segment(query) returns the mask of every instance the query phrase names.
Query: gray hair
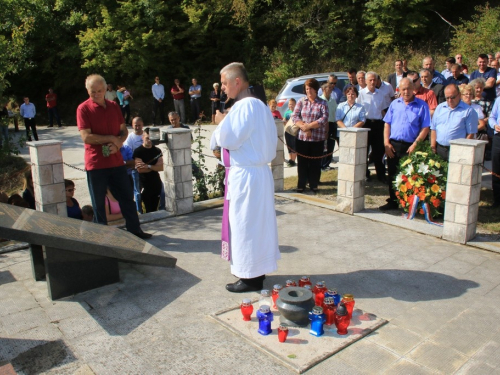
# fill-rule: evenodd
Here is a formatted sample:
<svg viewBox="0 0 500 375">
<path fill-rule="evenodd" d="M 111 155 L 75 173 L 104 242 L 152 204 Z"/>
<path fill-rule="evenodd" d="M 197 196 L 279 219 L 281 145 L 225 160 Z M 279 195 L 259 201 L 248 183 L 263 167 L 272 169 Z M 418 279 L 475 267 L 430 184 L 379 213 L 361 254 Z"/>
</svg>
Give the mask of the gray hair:
<svg viewBox="0 0 500 375">
<path fill-rule="evenodd" d="M 241 78 L 244 82 L 248 82 L 248 76 L 245 68 L 243 64 L 243 63 L 234 62 L 227 65 L 223 68 L 221 69 L 220 74 L 221 75 L 225 74 L 227 80 L 234 80 L 236 77 Z"/>
<path fill-rule="evenodd" d="M 335 79 L 336 78 L 339 78 L 334 74 L 331 74 L 328 76 Z"/>
<path fill-rule="evenodd" d="M 482 86 L 484 88 L 486 84 L 486 80 L 483 78 L 477 78 L 469 82 L 469 86 L 470 85 L 475 88 L 478 84 Z"/>
<path fill-rule="evenodd" d="M 86 78 L 85 85 L 86 89 L 89 90 L 93 84 L 97 82 L 101 82 L 104 86 L 105 88 L 107 85 L 105 79 L 101 75 L 97 74 L 91 74 Z"/>
<path fill-rule="evenodd" d="M 405 77 L 400 80 L 399 86 L 400 88 L 403 82 L 408 82 L 410 86 L 410 88 L 414 88 L 414 84 L 413 80 L 410 79 L 406 77 Z"/>
<path fill-rule="evenodd" d="M 367 76 L 371 75 L 375 77 L 375 79 L 379 80 L 378 79 L 379 77 L 377 73 L 373 71 L 368 71 L 365 76 L 367 77 Z"/>
<path fill-rule="evenodd" d="M 420 69 L 420 76 L 422 72 L 426 72 L 430 74 L 432 76 L 433 76 L 433 72 L 431 72 L 431 70 L 427 68 L 424 68 Z"/>
<path fill-rule="evenodd" d="M 358 71 L 356 75 L 356 77 L 361 74 L 364 76 L 366 76 L 366 72 L 362 70 L 360 71 Z"/>
</svg>

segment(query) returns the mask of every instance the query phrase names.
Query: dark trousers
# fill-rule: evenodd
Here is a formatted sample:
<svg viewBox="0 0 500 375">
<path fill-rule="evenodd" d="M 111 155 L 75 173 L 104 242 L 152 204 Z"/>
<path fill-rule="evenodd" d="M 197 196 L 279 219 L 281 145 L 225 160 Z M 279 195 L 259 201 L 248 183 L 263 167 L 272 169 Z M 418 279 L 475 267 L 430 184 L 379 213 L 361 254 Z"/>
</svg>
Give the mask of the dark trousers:
<svg viewBox="0 0 500 375">
<path fill-rule="evenodd" d="M 369 159 L 369 163 L 373 162 L 375 166 L 377 177 L 380 179 L 385 179 L 385 166 L 382 159 L 385 153 L 384 140 L 384 124 L 383 120 L 366 120 L 364 127 L 370 129 L 368 136 L 368 144 L 371 148 L 371 153 Z"/>
<path fill-rule="evenodd" d="M 53 118 L 55 117 L 56 120 L 59 127 L 61 127 L 61 121 L 58 112 L 57 107 L 52 107 L 54 108 L 48 108 L 49 122 L 49 124 L 52 128 L 53 124 Z"/>
<path fill-rule="evenodd" d="M 130 184 L 126 166 L 119 167 L 91 170 L 87 172 L 88 187 L 94 212 L 94 223 L 107 224 L 105 209 L 105 198 L 108 186 L 113 195 L 119 203 L 123 215 L 126 222 L 126 227 L 129 232 L 136 233 L 141 231 L 139 220 L 135 204 L 133 198 L 133 190 Z"/>
<path fill-rule="evenodd" d="M 394 191 L 393 180 L 397 173 L 397 169 L 401 158 L 407 155 L 407 152 L 412 143 L 403 142 L 392 140 L 390 142 L 395 150 L 395 156 L 392 158 L 387 157 L 388 180 L 389 186 L 389 193 L 390 199 L 393 203 L 396 199 L 395 190 Z"/>
<path fill-rule="evenodd" d="M 121 111 L 127 125 L 130 124 L 130 105 L 128 104 L 124 106 L 121 106 Z"/>
<path fill-rule="evenodd" d="M 300 155 L 300 154 L 308 156 L 321 156 L 323 153 L 324 141 L 315 142 L 296 139 L 296 150 L 299 155 L 297 156 L 298 164 L 298 183 L 297 187 L 300 189 L 304 189 L 308 181 L 310 189 L 317 189 L 321 173 L 321 158 L 313 159 L 306 158 Z"/>
<path fill-rule="evenodd" d="M 158 205 L 159 207 L 161 188 L 162 190 L 162 185 L 161 181 L 156 181 L 152 183 L 145 183 L 141 195 L 142 201 L 144 204 L 146 211 L 146 213 L 158 211 Z M 149 173 L 155 173 L 154 171 Z"/>
<path fill-rule="evenodd" d="M 38 138 L 36 126 L 36 122 L 34 118 L 24 118 L 24 120 L 26 131 L 26 136 L 29 142 L 30 141 L 32 140 L 31 135 L 32 134 L 35 140 L 38 141 Z M 31 129 L 31 133 L 30 135 L 30 131 Z"/>
<path fill-rule="evenodd" d="M 495 173 L 500 175 L 500 133 L 493 136 L 492 151 L 492 171 Z M 500 179 L 494 175 L 492 175 L 492 187 L 493 191 L 494 203 L 500 204 Z"/>
<path fill-rule="evenodd" d="M 448 146 L 443 146 L 439 144 L 436 144 L 436 153 L 446 161 L 448 161 L 449 157 L 449 151 L 450 147 Z"/>
<path fill-rule="evenodd" d="M 164 103 L 163 99 L 160 103 L 157 99 L 154 99 L 152 117 L 153 115 L 153 118 L 152 123 L 155 124 L 156 122 L 156 116 L 159 110 L 160 121 L 160 125 L 162 125 L 165 123 L 164 110 Z"/>
<path fill-rule="evenodd" d="M 327 140 L 327 149 L 326 154 L 328 154 L 333 153 L 333 151 L 335 147 L 335 143 L 336 139 L 338 143 L 338 141 L 336 136 L 337 134 L 337 124 L 333 122 L 329 122 L 329 128 Z M 333 154 L 332 155 L 326 156 L 322 159 L 322 163 L 321 167 L 324 168 L 328 167 L 332 161 L 333 157 Z"/>
<path fill-rule="evenodd" d="M 201 110 L 201 98 L 191 98 L 190 103 L 191 104 L 192 118 L 193 123 L 197 121 L 199 118 L 199 117 Z"/>
</svg>

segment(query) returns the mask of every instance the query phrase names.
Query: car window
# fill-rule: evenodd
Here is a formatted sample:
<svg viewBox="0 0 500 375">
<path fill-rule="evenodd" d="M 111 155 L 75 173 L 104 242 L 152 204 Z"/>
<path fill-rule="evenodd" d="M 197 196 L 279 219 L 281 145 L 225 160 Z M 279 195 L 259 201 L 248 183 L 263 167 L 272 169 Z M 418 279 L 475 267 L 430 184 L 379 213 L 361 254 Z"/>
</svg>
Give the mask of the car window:
<svg viewBox="0 0 500 375">
<path fill-rule="evenodd" d="M 291 91 L 298 94 L 304 94 L 304 85 L 302 84 L 298 84 L 293 87 Z"/>
</svg>

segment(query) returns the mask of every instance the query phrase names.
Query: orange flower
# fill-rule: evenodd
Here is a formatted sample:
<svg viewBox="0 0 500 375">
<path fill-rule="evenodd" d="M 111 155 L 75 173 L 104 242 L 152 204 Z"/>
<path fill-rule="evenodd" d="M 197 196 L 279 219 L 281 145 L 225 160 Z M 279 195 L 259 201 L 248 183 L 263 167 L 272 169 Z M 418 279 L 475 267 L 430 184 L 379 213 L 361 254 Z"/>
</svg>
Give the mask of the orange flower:
<svg viewBox="0 0 500 375">
<path fill-rule="evenodd" d="M 444 191 L 443 192 L 442 190 L 441 197 L 444 201 L 446 198 L 446 192 Z"/>
<path fill-rule="evenodd" d="M 438 185 L 437 184 L 433 184 L 431 187 L 431 191 L 434 193 L 438 193 L 440 189 Z"/>
<path fill-rule="evenodd" d="M 440 206 L 441 202 L 439 199 L 435 199 L 432 203 L 436 208 Z"/>
<path fill-rule="evenodd" d="M 424 201 L 425 199 L 425 193 L 419 193 L 418 196 L 421 201 Z"/>
<path fill-rule="evenodd" d="M 397 196 L 399 196 L 399 191 L 396 191 L 395 194 Z"/>
<path fill-rule="evenodd" d="M 400 205 L 401 207 L 405 207 L 406 206 L 406 202 L 404 200 L 400 200 Z"/>
<path fill-rule="evenodd" d="M 409 181 L 407 182 L 406 183 L 406 187 L 407 189 L 411 189 L 412 187 L 411 183 Z"/>
<path fill-rule="evenodd" d="M 422 214 L 424 214 L 424 210 L 421 208 L 420 210 L 419 208 L 419 213 Z"/>
</svg>

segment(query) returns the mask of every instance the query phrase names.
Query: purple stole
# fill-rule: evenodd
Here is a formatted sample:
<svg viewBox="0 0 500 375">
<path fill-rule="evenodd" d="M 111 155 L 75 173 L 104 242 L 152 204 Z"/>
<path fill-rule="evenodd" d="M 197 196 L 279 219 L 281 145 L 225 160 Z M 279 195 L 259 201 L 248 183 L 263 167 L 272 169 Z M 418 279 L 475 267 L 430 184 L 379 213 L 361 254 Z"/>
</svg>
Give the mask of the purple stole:
<svg viewBox="0 0 500 375">
<path fill-rule="evenodd" d="M 228 188 L 228 177 L 230 169 L 230 159 L 229 150 L 222 148 L 222 161 L 225 167 L 225 189 L 223 210 L 221 238 L 222 242 L 221 258 L 229 261 L 231 260 L 230 241 L 230 235 L 229 212 L 229 201 L 227 200 Z"/>
</svg>

